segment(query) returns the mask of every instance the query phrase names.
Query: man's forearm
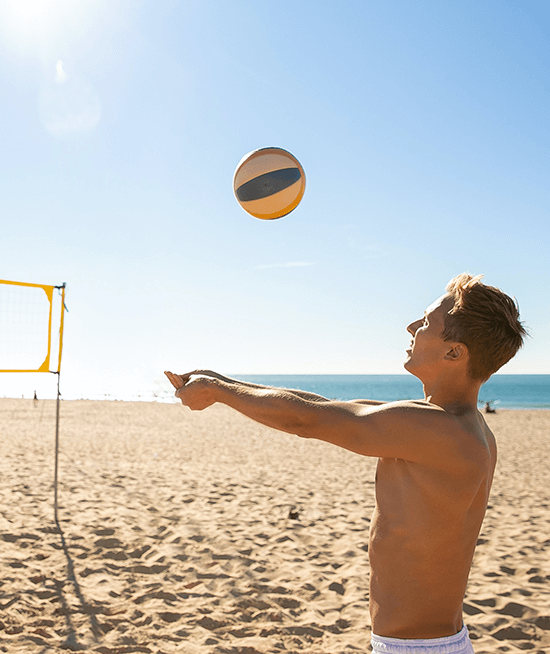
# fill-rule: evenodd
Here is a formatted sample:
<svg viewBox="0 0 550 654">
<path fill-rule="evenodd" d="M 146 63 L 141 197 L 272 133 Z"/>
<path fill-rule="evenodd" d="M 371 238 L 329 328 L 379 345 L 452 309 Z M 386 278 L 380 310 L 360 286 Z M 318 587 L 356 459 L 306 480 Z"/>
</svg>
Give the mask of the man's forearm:
<svg viewBox="0 0 550 654">
<path fill-rule="evenodd" d="M 212 401 L 222 403 L 258 422 L 274 429 L 301 436 L 307 436 L 313 426 L 319 419 L 319 404 L 330 401 L 313 394 L 304 394 L 313 396 L 313 401 L 305 398 L 291 390 L 262 387 L 247 386 L 236 383 L 217 381 L 212 389 Z"/>
<path fill-rule="evenodd" d="M 262 390 L 285 391 L 305 400 L 313 402 L 328 402 L 330 400 L 320 395 L 298 389 L 282 389 L 245 381 L 233 379 L 211 371 L 202 371 L 198 370 L 194 374 L 209 376 L 230 384 L 238 385 L 243 387 Z"/>
</svg>

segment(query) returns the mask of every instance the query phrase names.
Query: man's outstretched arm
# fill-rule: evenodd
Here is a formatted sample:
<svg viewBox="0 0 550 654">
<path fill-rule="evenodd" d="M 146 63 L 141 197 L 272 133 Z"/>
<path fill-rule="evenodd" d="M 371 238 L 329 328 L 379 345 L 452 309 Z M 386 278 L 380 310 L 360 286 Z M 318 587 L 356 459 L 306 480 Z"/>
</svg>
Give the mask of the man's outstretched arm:
<svg viewBox="0 0 550 654">
<path fill-rule="evenodd" d="M 261 387 L 256 388 L 222 380 L 218 377 L 191 374 L 175 376 L 167 373 L 175 387 L 181 379 L 184 383 L 176 391 L 176 396 L 187 406 L 193 410 L 202 410 L 217 402 L 223 403 L 254 420 L 269 427 L 306 438 L 323 440 L 360 454 L 376 457 L 404 458 L 411 461 L 420 460 L 422 445 L 411 434 L 420 434 L 420 440 L 425 440 L 427 432 L 424 424 L 433 411 L 410 403 L 391 403 L 380 407 L 366 406 L 354 402 L 312 401 L 296 395 L 291 391 Z"/>
</svg>

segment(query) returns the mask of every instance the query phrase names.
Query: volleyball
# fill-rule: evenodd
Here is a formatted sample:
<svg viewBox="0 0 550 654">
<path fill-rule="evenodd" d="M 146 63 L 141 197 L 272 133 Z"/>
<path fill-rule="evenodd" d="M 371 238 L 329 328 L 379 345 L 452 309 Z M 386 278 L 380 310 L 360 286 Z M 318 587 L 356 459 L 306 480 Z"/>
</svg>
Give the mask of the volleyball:
<svg viewBox="0 0 550 654">
<path fill-rule="evenodd" d="M 233 183 L 234 192 L 237 200 L 243 209 L 251 215 L 259 219 L 270 220 L 280 218 L 288 214 L 298 206 L 305 192 L 305 176 L 303 168 L 299 162 L 290 152 L 278 147 L 267 147 L 252 151 L 242 158 L 238 165 L 234 174 Z"/>
</svg>

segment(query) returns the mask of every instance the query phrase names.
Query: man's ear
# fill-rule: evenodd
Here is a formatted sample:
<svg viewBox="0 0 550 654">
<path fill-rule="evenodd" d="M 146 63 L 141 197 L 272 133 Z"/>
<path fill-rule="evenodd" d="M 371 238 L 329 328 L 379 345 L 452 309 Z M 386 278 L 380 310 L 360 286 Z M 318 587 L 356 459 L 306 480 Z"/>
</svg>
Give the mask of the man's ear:
<svg viewBox="0 0 550 654">
<path fill-rule="evenodd" d="M 463 360 L 469 356 L 468 347 L 463 343 L 457 342 L 459 343 L 453 343 L 451 347 L 447 351 L 445 355 L 445 359 L 450 360 L 456 362 Z"/>
</svg>

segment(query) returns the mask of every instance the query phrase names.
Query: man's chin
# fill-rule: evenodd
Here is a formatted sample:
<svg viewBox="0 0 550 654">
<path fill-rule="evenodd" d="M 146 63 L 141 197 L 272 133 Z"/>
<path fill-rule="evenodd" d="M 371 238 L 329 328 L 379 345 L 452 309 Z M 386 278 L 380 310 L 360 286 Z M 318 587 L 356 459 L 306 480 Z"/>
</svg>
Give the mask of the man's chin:
<svg viewBox="0 0 550 654">
<path fill-rule="evenodd" d="M 403 362 L 403 367 L 411 374 L 417 377 L 418 377 L 418 375 L 416 371 L 415 373 L 415 368 L 411 358 L 409 354 L 408 356 L 404 363 Z"/>
</svg>

